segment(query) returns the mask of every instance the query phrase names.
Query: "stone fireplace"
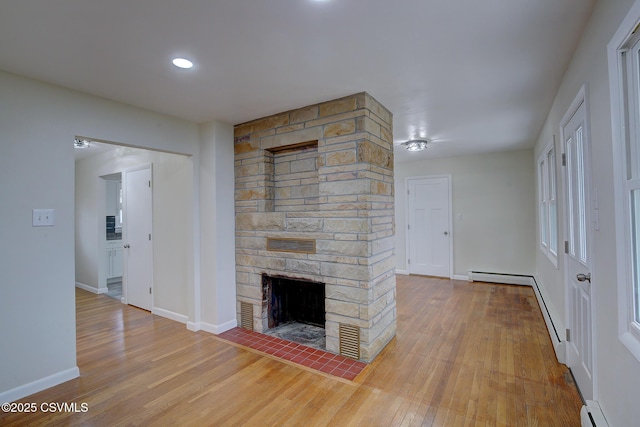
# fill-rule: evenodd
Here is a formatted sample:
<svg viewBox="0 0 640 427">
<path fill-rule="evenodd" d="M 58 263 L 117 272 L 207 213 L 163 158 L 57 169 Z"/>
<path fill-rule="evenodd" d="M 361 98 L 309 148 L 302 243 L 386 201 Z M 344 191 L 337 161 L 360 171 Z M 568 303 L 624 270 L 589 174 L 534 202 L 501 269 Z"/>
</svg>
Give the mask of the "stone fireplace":
<svg viewBox="0 0 640 427">
<path fill-rule="evenodd" d="M 292 300 L 315 311 L 323 310 L 327 350 L 370 362 L 393 337 L 396 331 L 394 218 L 392 123 L 392 114 L 366 92 L 275 115 L 235 126 L 235 188 L 237 306 L 239 325 L 264 333 L 273 323 L 274 308 L 270 288 L 265 286 L 265 278 L 277 281 L 276 288 L 283 292 L 276 304 Z M 297 313 L 301 309 L 288 307 L 286 311 Z M 317 308 L 319 299 L 323 299 L 323 309 Z M 357 353 L 350 352 L 355 345 Z"/>
</svg>

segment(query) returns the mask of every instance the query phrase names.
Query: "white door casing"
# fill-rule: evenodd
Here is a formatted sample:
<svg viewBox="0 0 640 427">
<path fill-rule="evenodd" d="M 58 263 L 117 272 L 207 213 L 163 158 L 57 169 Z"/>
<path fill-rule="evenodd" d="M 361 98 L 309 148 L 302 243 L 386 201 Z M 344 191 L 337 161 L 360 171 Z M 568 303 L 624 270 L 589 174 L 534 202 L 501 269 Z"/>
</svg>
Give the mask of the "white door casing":
<svg viewBox="0 0 640 427">
<path fill-rule="evenodd" d="M 147 165 L 126 169 L 122 171 L 123 192 L 123 214 L 124 218 L 123 229 L 124 262 L 123 291 L 127 303 L 150 311 L 153 306 L 153 285 L 152 226 L 152 165 Z"/>
<path fill-rule="evenodd" d="M 562 121 L 561 129 L 564 157 L 563 166 L 564 198 L 564 219 L 565 253 L 564 257 L 567 310 L 567 323 L 569 331 L 566 348 L 567 364 L 571 369 L 584 399 L 595 400 L 595 349 L 593 332 L 595 296 L 591 284 L 592 262 L 591 250 L 592 234 L 591 210 L 592 206 L 590 144 L 585 93 L 583 88 Z"/>
<path fill-rule="evenodd" d="M 410 274 L 415 274 L 444 277 L 451 277 L 452 273 L 451 217 L 451 176 L 442 176 L 407 178 L 408 230 L 407 228 L 408 256 L 408 270 Z"/>
</svg>

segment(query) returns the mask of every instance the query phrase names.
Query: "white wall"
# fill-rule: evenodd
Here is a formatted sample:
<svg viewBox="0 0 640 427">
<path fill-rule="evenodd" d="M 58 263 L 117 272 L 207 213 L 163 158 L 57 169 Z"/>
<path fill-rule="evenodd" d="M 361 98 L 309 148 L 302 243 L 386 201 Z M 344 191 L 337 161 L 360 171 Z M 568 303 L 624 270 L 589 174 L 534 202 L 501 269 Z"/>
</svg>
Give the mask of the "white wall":
<svg viewBox="0 0 640 427">
<path fill-rule="evenodd" d="M 193 175 L 191 158 L 186 156 L 126 147 L 120 147 L 113 150 L 76 161 L 76 282 L 99 289 L 106 286 L 104 254 L 105 230 L 105 182 L 100 176 L 121 172 L 124 168 L 153 163 L 153 242 L 154 312 L 159 309 L 166 314 L 173 314 L 187 318 L 188 314 L 187 300 L 189 287 L 194 287 L 193 272 Z M 100 276 L 102 283 L 97 280 Z M 103 272 L 99 275 L 100 268 Z"/>
<path fill-rule="evenodd" d="M 452 218 L 452 238 L 454 253 L 454 275 L 467 275 L 469 271 L 480 271 L 516 274 L 532 274 L 534 270 L 535 220 L 535 189 L 531 150 L 435 159 L 395 164 L 396 244 L 396 268 L 401 271 L 407 271 L 406 178 L 447 174 L 452 174 Z M 458 214 L 462 214 L 462 220 L 456 220 Z"/>
<path fill-rule="evenodd" d="M 76 135 L 193 155 L 199 154 L 199 128 L 195 124 L 5 73 L 0 71 L 0 216 L 4 224 L 0 228 L 0 266 L 2 273 L 0 292 L 0 334 L 3 342 L 0 353 L 0 401 L 14 400 L 77 375 L 75 342 L 74 193 L 74 158 L 72 142 Z M 31 211 L 35 208 L 52 208 L 56 210 L 56 223 L 55 227 L 31 228 Z"/>
<path fill-rule="evenodd" d="M 190 326 L 195 329 L 202 329 L 214 333 L 218 333 L 236 326 L 235 246 L 234 167 L 234 146 L 225 142 L 233 140 L 233 127 L 219 122 L 201 124 L 200 199 L 200 231 L 203 236 L 215 236 L 215 239 L 201 239 L 201 270 L 200 322 Z"/>
<path fill-rule="evenodd" d="M 640 364 L 618 339 L 618 325 L 616 253 L 614 208 L 612 138 L 609 84 L 607 64 L 607 45 L 633 3 L 633 0 L 599 0 L 596 4 L 592 16 L 559 89 L 535 148 L 535 159 L 554 133 L 558 138 L 560 131 L 560 121 L 583 84 L 587 90 L 592 149 L 593 186 L 599 195 L 599 213 L 600 231 L 594 231 L 594 264 L 592 274 L 594 297 L 596 302 L 595 335 L 597 355 L 596 373 L 598 378 L 595 393 L 611 426 L 626 426 L 637 425 L 640 415 L 640 407 L 637 403 L 637 387 L 640 382 Z M 548 298 L 547 304 L 552 305 L 557 317 L 554 321 L 561 331 L 565 328 L 566 314 L 564 292 L 564 264 L 561 256 L 557 270 L 541 252 L 536 249 L 536 273 Z M 561 221 L 559 232 L 563 237 L 564 229 Z M 565 214 L 560 204 L 560 219 Z M 558 177 L 563 172 L 558 165 Z M 560 150 L 559 138 L 556 147 Z M 561 190 L 559 199 L 563 200 Z"/>
</svg>

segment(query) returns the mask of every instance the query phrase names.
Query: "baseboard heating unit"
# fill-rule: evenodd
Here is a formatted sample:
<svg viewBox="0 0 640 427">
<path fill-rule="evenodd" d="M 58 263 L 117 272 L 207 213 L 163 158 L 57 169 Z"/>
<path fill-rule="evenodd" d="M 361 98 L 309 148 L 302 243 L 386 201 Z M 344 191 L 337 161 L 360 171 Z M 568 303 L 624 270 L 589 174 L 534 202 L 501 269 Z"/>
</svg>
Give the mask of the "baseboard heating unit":
<svg viewBox="0 0 640 427">
<path fill-rule="evenodd" d="M 600 407 L 598 403 L 594 401 L 587 400 L 585 405 L 581 409 L 581 427 L 608 427 L 609 425 L 604 416 Z"/>
<path fill-rule="evenodd" d="M 531 286 L 531 282 L 532 276 L 525 275 L 509 274 L 495 273 L 487 272 L 469 271 L 468 274 L 469 281 L 507 284 Z"/>
</svg>

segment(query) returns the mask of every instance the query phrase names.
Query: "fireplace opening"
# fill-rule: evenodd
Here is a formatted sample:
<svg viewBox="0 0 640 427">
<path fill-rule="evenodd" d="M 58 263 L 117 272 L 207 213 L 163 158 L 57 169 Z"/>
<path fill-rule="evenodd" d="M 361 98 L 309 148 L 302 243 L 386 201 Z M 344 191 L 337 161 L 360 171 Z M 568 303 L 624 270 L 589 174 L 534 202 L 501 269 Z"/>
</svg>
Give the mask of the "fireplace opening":
<svg viewBox="0 0 640 427">
<path fill-rule="evenodd" d="M 268 315 L 268 329 L 266 333 L 285 339 L 314 347 L 325 348 L 325 287 L 324 283 L 296 279 L 263 274 L 263 291 L 267 301 Z"/>
<path fill-rule="evenodd" d="M 264 275 L 262 280 L 267 282 L 268 316 L 268 325 L 270 329 L 289 322 L 298 322 L 324 328 L 325 324 L 325 294 L 324 283 L 315 282 L 281 277 Z"/>
</svg>

